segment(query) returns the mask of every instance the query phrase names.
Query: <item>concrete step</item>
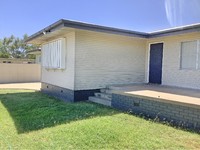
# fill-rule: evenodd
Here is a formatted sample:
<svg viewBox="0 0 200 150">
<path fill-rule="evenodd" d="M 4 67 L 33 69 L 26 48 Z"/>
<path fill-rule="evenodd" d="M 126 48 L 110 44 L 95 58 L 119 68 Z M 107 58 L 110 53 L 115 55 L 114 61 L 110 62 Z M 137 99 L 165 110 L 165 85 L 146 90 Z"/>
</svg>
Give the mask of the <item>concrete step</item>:
<svg viewBox="0 0 200 150">
<path fill-rule="evenodd" d="M 95 93 L 95 97 L 106 99 L 111 101 L 112 99 L 112 94 L 104 93 Z"/>
<path fill-rule="evenodd" d="M 105 93 L 107 89 L 108 88 L 102 88 L 104 89 L 100 89 L 101 94 L 102 93 Z"/>
<path fill-rule="evenodd" d="M 100 89 L 100 92 L 102 93 L 113 94 L 111 93 L 115 90 L 105 89 Z"/>
<path fill-rule="evenodd" d="M 123 88 L 119 86 L 109 86 L 108 89 L 111 90 L 121 90 Z"/>
<path fill-rule="evenodd" d="M 111 100 L 109 100 L 97 97 L 93 96 L 91 96 L 90 98 L 89 96 L 89 101 L 93 102 L 104 105 L 109 106 L 111 106 Z"/>
</svg>

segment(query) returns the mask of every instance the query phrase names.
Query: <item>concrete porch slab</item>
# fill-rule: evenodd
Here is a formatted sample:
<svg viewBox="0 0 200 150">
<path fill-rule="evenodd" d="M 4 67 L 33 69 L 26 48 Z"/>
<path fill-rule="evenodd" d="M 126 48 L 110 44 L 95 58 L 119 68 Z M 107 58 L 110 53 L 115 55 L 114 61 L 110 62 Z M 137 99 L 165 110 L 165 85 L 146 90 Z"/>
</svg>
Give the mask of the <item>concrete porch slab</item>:
<svg viewBox="0 0 200 150">
<path fill-rule="evenodd" d="M 136 85 L 116 86 L 112 86 L 108 88 L 112 91 L 112 97 L 111 106 L 117 109 L 143 115 L 147 117 L 152 119 L 159 118 L 159 120 L 167 121 L 168 122 L 179 127 L 190 128 L 195 130 L 200 131 L 200 90 L 189 89 L 174 87 L 157 85 L 145 84 L 134 84 Z"/>
<path fill-rule="evenodd" d="M 175 87 L 159 85 L 147 84 L 135 84 L 133 85 L 127 85 L 121 86 L 123 85 L 117 86 L 112 86 L 108 87 L 112 90 L 113 93 L 118 94 L 136 97 L 141 98 L 143 98 L 156 101 L 160 101 L 170 103 L 174 103 L 184 105 L 189 105 L 191 106 L 200 108 L 200 90 L 195 89 L 191 89 Z"/>
</svg>

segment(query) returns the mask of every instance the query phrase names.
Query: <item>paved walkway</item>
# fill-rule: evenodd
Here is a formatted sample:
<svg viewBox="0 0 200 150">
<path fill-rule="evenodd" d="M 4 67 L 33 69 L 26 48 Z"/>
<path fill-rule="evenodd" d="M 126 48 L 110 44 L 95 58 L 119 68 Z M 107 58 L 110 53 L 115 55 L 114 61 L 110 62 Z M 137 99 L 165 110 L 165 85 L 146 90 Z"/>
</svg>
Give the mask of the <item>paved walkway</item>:
<svg viewBox="0 0 200 150">
<path fill-rule="evenodd" d="M 19 83 L 5 84 L 0 84 L 0 89 L 27 89 L 36 90 L 40 90 L 41 86 L 41 83 L 39 82 L 35 82 L 33 83 Z"/>
</svg>

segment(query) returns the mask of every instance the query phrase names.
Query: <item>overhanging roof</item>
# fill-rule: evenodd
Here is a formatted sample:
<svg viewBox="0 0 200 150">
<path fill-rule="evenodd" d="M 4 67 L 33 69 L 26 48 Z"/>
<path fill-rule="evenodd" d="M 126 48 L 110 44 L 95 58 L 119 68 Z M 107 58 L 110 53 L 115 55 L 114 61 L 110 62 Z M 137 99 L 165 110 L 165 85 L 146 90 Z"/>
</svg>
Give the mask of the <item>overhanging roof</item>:
<svg viewBox="0 0 200 150">
<path fill-rule="evenodd" d="M 26 42 L 29 42 L 34 39 L 40 36 L 42 36 L 47 33 L 49 33 L 62 28 L 66 27 L 72 29 L 79 29 L 93 31 L 99 32 L 103 32 L 113 34 L 118 34 L 128 36 L 138 37 L 143 38 L 147 38 L 145 37 L 149 34 L 140 32 L 128 30 L 115 28 L 103 26 L 97 25 L 86 23 L 62 19 L 58 21 L 47 27 L 32 35 L 27 38 Z"/>
<path fill-rule="evenodd" d="M 172 28 L 158 31 L 152 32 L 149 33 L 149 38 L 153 38 L 158 37 L 167 36 L 181 34 L 195 32 L 200 32 L 200 23 L 196 24 L 195 24 L 183 26 Z"/>
<path fill-rule="evenodd" d="M 35 49 L 33 50 L 27 51 L 27 54 L 35 54 L 36 55 L 41 54 L 41 48 L 37 48 L 39 49 Z"/>
<path fill-rule="evenodd" d="M 143 38 L 152 38 L 165 36 L 169 36 L 174 35 L 187 33 L 194 32 L 200 32 L 200 23 L 198 24 L 196 24 L 185 26 L 164 30 L 148 33 L 140 32 L 129 30 L 122 29 L 110 27 L 103 26 L 92 24 L 75 21 L 61 19 L 61 20 L 58 21 L 49 26 L 30 36 L 28 38 L 26 41 L 26 42 L 31 43 L 34 39 L 39 38 L 43 36 L 48 33 L 49 34 L 54 32 L 57 31 L 57 35 L 61 33 L 62 32 L 58 32 L 58 30 L 66 30 L 66 29 L 70 31 L 70 30 L 75 29 L 86 30 L 91 31 L 108 33 L 134 37 Z"/>
</svg>

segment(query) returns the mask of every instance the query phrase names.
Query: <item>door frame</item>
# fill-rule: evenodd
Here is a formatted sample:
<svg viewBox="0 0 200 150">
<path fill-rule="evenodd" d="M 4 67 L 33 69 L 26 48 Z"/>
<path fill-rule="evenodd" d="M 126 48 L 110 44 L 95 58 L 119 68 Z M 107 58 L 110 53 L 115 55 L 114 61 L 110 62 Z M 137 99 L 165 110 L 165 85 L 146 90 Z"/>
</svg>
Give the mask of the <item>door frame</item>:
<svg viewBox="0 0 200 150">
<path fill-rule="evenodd" d="M 148 43 L 147 58 L 147 65 L 146 63 L 147 67 L 146 72 L 147 70 L 146 75 L 146 83 L 149 83 L 149 78 L 150 64 L 150 49 L 152 44 L 161 44 L 162 42 L 163 46 L 163 50 L 162 65 L 162 76 L 163 77 L 163 65 L 164 53 L 164 41 L 161 41 L 157 42 L 150 42 Z M 161 77 L 161 86 L 162 84 L 162 79 L 164 78 L 162 78 Z"/>
</svg>

